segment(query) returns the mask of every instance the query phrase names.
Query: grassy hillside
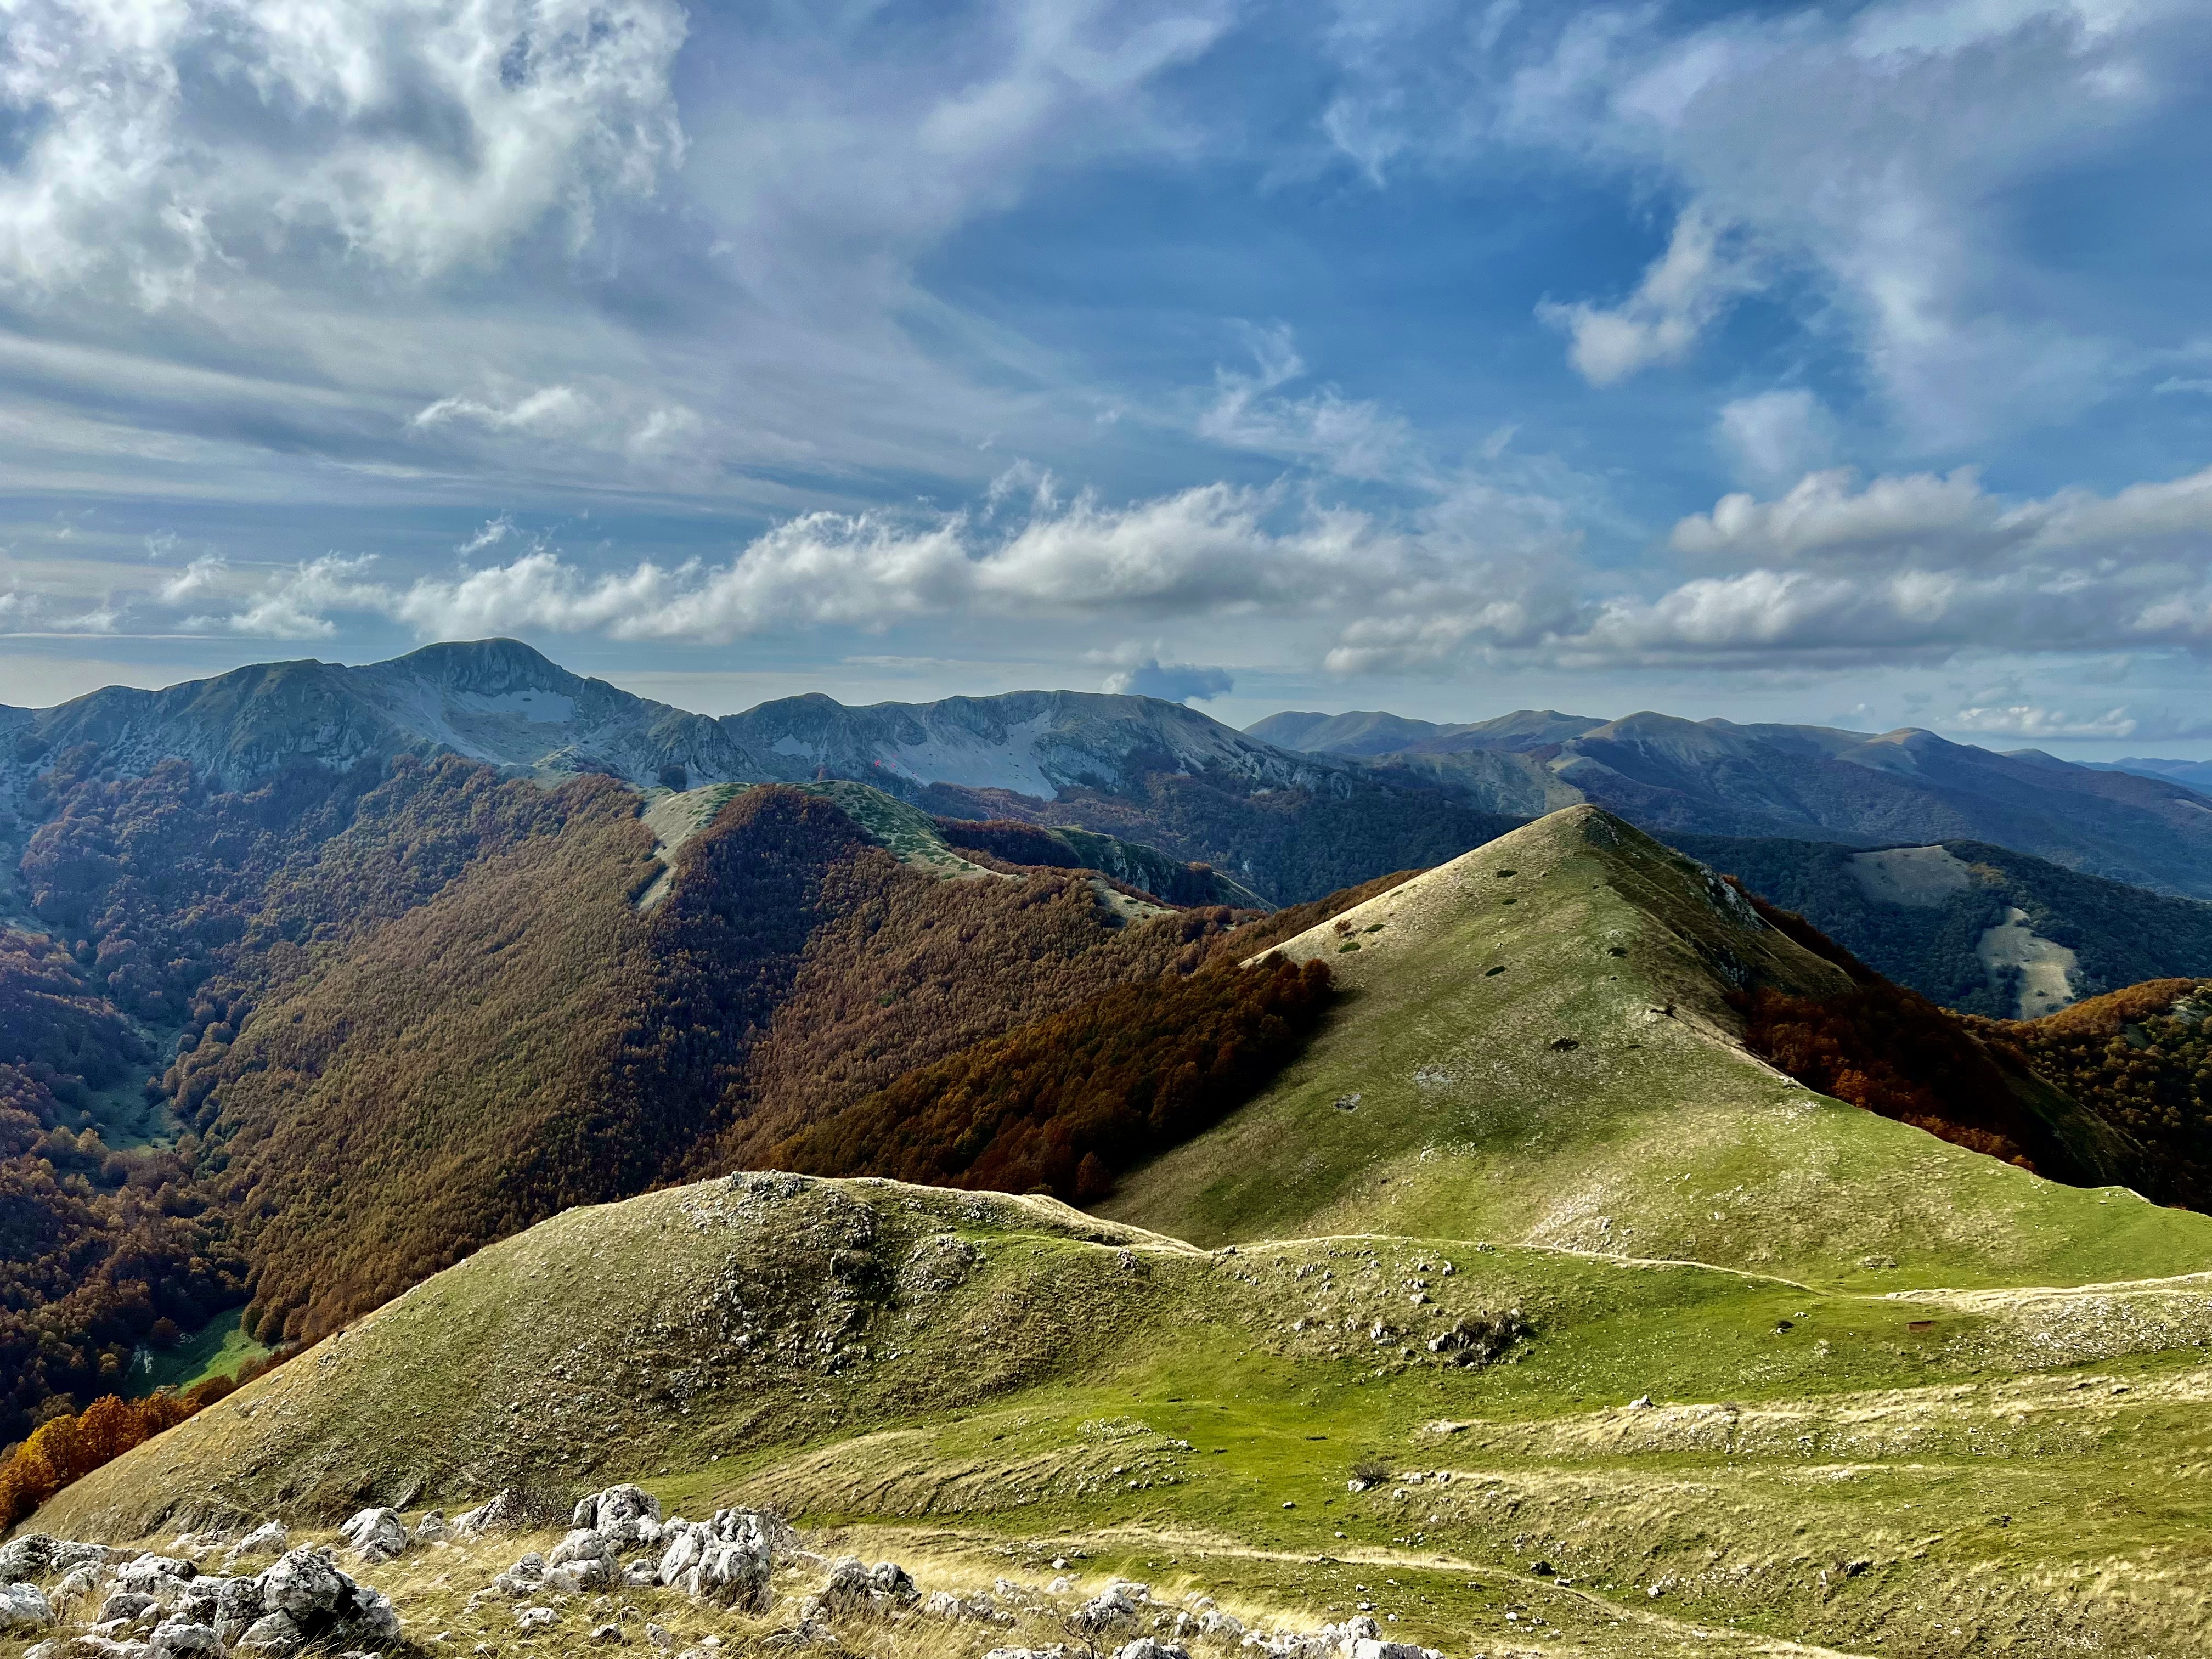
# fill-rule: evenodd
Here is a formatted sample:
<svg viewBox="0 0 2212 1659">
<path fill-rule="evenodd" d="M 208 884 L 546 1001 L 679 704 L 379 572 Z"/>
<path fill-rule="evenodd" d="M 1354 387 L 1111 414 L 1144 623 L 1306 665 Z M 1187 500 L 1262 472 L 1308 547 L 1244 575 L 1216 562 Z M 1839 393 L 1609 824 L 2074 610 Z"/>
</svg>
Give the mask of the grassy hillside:
<svg viewBox="0 0 2212 1659">
<path fill-rule="evenodd" d="M 2212 1636 L 2202 1583 L 2212 1503 L 2184 1472 L 2212 1454 L 2200 1410 L 2212 1300 L 2203 1283 L 2055 1291 L 1850 1293 L 1715 1267 L 1420 1237 L 1333 1237 L 1207 1254 L 1032 1199 L 750 1175 L 564 1214 L 441 1274 L 301 1359 L 61 1492 L 33 1523 L 61 1535 L 129 1536 L 275 1512 L 325 1524 L 366 1503 L 451 1508 L 509 1483 L 565 1496 L 634 1476 L 687 1515 L 732 1502 L 772 1503 L 844 1549 L 1045 1577 L 1044 1558 L 1077 1556 L 1091 1582 L 1119 1571 L 1316 1623 L 1365 1601 L 1400 1617 L 1392 1633 L 1462 1652 L 1535 1638 L 1515 1650 L 1626 1656 L 1768 1650 L 1758 1638 L 1911 1656 L 2082 1649 L 2136 1656 L 2192 1651 Z M 464 1558 L 440 1555 L 443 1583 L 404 1577 L 410 1631 L 463 1630 Z M 1487 1366 L 1430 1350 L 1435 1337 L 1510 1310 L 1518 1336 Z M 1350 1467 L 1373 1459 L 1392 1478 L 1347 1492 Z"/>
<path fill-rule="evenodd" d="M 1101 1213 L 1209 1245 L 1255 1237 L 1369 1231 L 1698 1261 L 1820 1283 L 1872 1287 L 2083 1280 L 2212 1269 L 2212 1218 L 2159 1208 L 2125 1191 L 2066 1188 L 1805 1090 L 1743 1051 L 1729 990 L 1752 982 L 1838 997 L 1851 989 L 1844 973 L 1759 921 L 1741 897 L 1618 820 L 1583 806 L 1551 816 L 1379 896 L 1279 947 L 1291 958 L 1329 961 L 1341 999 L 1304 1056 L 1234 1118 L 1127 1176 Z"/>
</svg>

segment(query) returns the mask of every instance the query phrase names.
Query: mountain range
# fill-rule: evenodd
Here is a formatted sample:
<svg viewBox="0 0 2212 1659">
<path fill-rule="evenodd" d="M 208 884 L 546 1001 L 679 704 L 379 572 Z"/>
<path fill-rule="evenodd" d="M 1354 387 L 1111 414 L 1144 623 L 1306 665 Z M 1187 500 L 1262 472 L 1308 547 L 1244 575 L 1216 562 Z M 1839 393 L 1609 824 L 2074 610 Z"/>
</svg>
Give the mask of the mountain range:
<svg viewBox="0 0 2212 1659">
<path fill-rule="evenodd" d="M 2212 899 L 2212 800 L 2178 776 L 2069 763 L 2033 750 L 2000 754 L 1911 728 L 1876 735 L 1820 726 L 1690 720 L 1648 712 L 1609 720 L 1547 711 L 1521 711 L 1474 724 L 1439 725 L 1382 714 L 1278 714 L 1253 725 L 1247 735 L 1284 747 L 1354 760 L 1381 778 L 1427 782 L 1491 811 L 1530 816 L 1587 799 L 1657 833 L 1830 841 L 1866 847 L 1968 841 L 2001 845 L 2080 871 L 2175 894 Z"/>
</svg>

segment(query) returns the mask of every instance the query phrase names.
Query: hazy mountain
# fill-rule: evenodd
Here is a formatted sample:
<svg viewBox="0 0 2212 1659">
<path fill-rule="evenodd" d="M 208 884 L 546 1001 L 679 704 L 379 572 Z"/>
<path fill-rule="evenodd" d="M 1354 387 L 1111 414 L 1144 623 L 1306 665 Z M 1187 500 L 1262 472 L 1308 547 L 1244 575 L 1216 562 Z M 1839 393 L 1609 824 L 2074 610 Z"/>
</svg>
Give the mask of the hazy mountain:
<svg viewBox="0 0 2212 1659">
<path fill-rule="evenodd" d="M 818 694 L 779 700 L 720 720 L 690 714 L 572 673 L 519 641 L 497 640 L 431 646 L 396 659 L 355 667 L 309 660 L 259 665 L 158 691 L 110 687 L 47 710 L 0 709 L 15 766 L 39 766 L 77 744 L 97 744 L 105 765 L 133 774 L 173 757 L 234 787 L 252 783 L 298 760 L 336 767 L 402 753 L 450 752 L 507 769 L 548 775 L 608 774 L 636 785 L 654 785 L 676 767 L 690 786 L 726 781 L 799 781 L 826 774 L 908 794 L 934 784 L 1049 798 L 1066 788 L 1127 789 L 1149 772 L 1210 772 L 1261 787 L 1352 787 L 1345 765 L 1256 741 L 1178 703 L 1138 696 L 1060 691 L 849 708 Z"/>
<path fill-rule="evenodd" d="M 1971 840 L 2018 848 L 2076 870 L 2172 892 L 2212 898 L 2212 800 L 2172 780 L 2066 763 L 2033 750 L 2000 754 L 1910 728 L 1878 735 L 1817 726 L 1687 720 L 1647 712 L 1603 723 L 1529 710 L 1474 726 L 1442 726 L 1365 714 L 1336 718 L 1274 715 L 1252 730 L 1291 733 L 1356 760 L 1375 775 L 1441 787 L 1492 811 L 1524 814 L 1587 799 L 1655 832 L 1823 839 L 1867 846 Z M 1383 737 L 1411 737 L 1404 747 L 1377 749 Z"/>
<path fill-rule="evenodd" d="M 2192 761 L 2130 757 L 2116 763 L 2090 763 L 2095 769 L 2130 772 L 2143 776 L 2174 781 L 2198 792 L 2212 794 L 2212 761 Z"/>
</svg>

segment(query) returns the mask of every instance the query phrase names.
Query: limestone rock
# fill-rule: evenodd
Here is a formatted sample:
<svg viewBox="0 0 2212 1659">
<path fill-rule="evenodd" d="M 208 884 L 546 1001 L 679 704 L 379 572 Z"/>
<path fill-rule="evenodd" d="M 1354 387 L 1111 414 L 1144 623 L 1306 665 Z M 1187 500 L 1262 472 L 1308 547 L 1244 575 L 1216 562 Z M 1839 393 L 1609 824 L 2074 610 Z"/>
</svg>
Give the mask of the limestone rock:
<svg viewBox="0 0 2212 1659">
<path fill-rule="evenodd" d="M 58 1620 L 45 1595 L 34 1585 L 27 1582 L 0 1583 L 0 1630 L 13 1634 L 32 1633 L 52 1626 Z"/>
<path fill-rule="evenodd" d="M 404 1552 L 408 1542 L 408 1533 L 398 1512 L 390 1508 L 373 1508 L 359 1511 L 343 1524 L 339 1534 L 362 1562 L 373 1565 L 393 1559 Z"/>
<path fill-rule="evenodd" d="M 334 1611 L 346 1600 L 351 1584 L 323 1552 L 310 1547 L 290 1551 L 258 1577 L 263 1601 L 269 1611 L 297 1619 Z"/>
<path fill-rule="evenodd" d="M 518 1489 L 504 1488 L 486 1504 L 465 1511 L 453 1519 L 452 1530 L 456 1536 L 464 1538 L 499 1532 L 526 1530 L 529 1523 L 526 1499 Z"/>
<path fill-rule="evenodd" d="M 171 1580 L 180 1583 L 198 1576 L 198 1567 L 188 1559 L 149 1554 L 139 1556 L 123 1565 L 116 1573 L 117 1583 L 125 1589 L 146 1591 L 159 1595 Z"/>
<path fill-rule="evenodd" d="M 624 1483 L 587 1496 L 577 1504 L 571 1521 L 574 1528 L 594 1529 L 618 1547 L 628 1546 L 652 1547 L 660 1541 L 661 1507 L 658 1499 L 636 1485 Z"/>
<path fill-rule="evenodd" d="M 442 1510 L 434 1509 L 425 1513 L 412 1529 L 411 1540 L 416 1543 L 428 1543 L 445 1539 L 449 1530 L 449 1524 Z"/>
<path fill-rule="evenodd" d="M 157 1626 L 148 1641 L 151 1659 L 222 1659 L 223 1649 L 216 1632 L 209 1624 L 173 1618 Z"/>
<path fill-rule="evenodd" d="M 236 1644 L 241 1653 L 288 1656 L 306 1644 L 307 1634 L 297 1621 L 282 1610 L 266 1613 L 246 1630 Z"/>
</svg>

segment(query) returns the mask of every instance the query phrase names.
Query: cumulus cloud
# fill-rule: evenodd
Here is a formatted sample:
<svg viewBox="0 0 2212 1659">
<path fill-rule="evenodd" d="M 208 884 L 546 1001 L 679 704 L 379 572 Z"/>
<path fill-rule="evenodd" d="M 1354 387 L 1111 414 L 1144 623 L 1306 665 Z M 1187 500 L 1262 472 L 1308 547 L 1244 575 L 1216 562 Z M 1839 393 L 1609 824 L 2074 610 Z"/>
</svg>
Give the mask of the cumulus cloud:
<svg viewBox="0 0 2212 1659">
<path fill-rule="evenodd" d="M 463 556 L 507 555 L 454 574 L 393 581 L 378 577 L 370 556 L 332 553 L 259 575 L 211 554 L 141 592 L 138 614 L 185 612 L 169 624 L 194 631 L 286 639 L 331 638 L 349 616 L 392 619 L 426 638 L 590 633 L 620 641 L 720 643 L 773 631 L 840 627 L 874 629 L 927 619 L 994 617 L 1096 627 L 1211 619 L 1291 623 L 1340 642 L 1338 668 L 1433 665 L 1471 653 L 1535 648 L 1577 615 L 1559 556 L 1572 539 L 1539 522 L 1514 526 L 1516 507 L 1502 495 L 1480 518 L 1490 540 L 1442 514 L 1418 525 L 1322 501 L 1285 483 L 1262 489 L 1218 483 L 1114 506 L 1087 492 L 1064 500 L 1047 474 L 1030 473 L 969 513 L 805 513 L 768 530 L 724 562 L 637 560 L 612 568 L 585 563 L 498 517 L 468 539 Z M 1112 684 L 1150 696 L 1205 699 L 1231 689 L 1226 670 L 1171 659 L 1156 644 L 1111 654 Z M 51 603 L 19 595 L 13 615 Z"/>
<path fill-rule="evenodd" d="M 1233 690 L 1233 676 L 1227 669 L 1188 663 L 1163 663 L 1155 657 L 1150 657 L 1107 676 L 1100 688 L 1107 693 L 1139 696 L 1180 702 L 1212 700 Z"/>
<path fill-rule="evenodd" d="M 0 33 L 0 112 L 24 142 L 0 173 L 0 282 L 39 299 L 118 277 L 142 305 L 158 307 L 188 296 L 201 272 L 264 262 L 278 248 L 337 264 L 365 260 L 411 280 L 483 262 L 556 216 L 580 235 L 605 197 L 647 191 L 684 149 L 668 77 L 686 25 L 676 0 L 363 0 L 335 8 L 288 0 L 185 0 L 135 7 L 21 0 Z"/>
<path fill-rule="evenodd" d="M 1680 215 L 1665 252 L 1649 267 L 1635 291 L 1620 306 L 1607 308 L 1584 301 L 1539 303 L 1537 316 L 1570 336 L 1570 358 L 1577 371 L 1594 386 L 1610 386 L 1649 367 L 1680 363 L 1735 299 L 1757 287 L 1750 264 L 1741 254 L 1728 248 L 1708 214 L 1694 207 Z"/>
<path fill-rule="evenodd" d="M 1948 730 L 1977 735 L 2038 738 L 2124 738 L 2136 735 L 2140 725 L 2123 706 L 2098 715 L 2079 717 L 2034 704 L 2009 705 L 1963 708 L 1942 724 Z"/>
<path fill-rule="evenodd" d="M 1939 660 L 1965 651 L 2086 652 L 2147 647 L 2212 651 L 2212 469 L 2175 480 L 2136 484 L 2107 496 L 2078 489 L 2017 501 L 1988 493 L 1973 471 L 1879 477 L 1862 484 L 1841 471 L 1810 475 L 1778 499 L 1735 494 L 1674 526 L 1673 546 L 1698 558 L 1741 567 L 1730 574 L 1692 579 L 1650 600 L 1620 596 L 1603 604 L 1587 631 L 1562 647 L 1571 656 L 1618 660 L 1830 663 Z"/>
<path fill-rule="evenodd" d="M 239 599 L 236 608 L 228 612 L 192 615 L 184 622 L 188 629 L 278 640 L 331 638 L 337 631 L 332 613 L 388 612 L 392 602 L 389 589 L 364 578 L 375 556 L 329 554 L 272 575 Z M 205 586 L 211 586 L 221 573 L 220 564 L 208 571 Z M 177 595 L 180 599 L 196 597 L 196 586 Z"/>
</svg>

